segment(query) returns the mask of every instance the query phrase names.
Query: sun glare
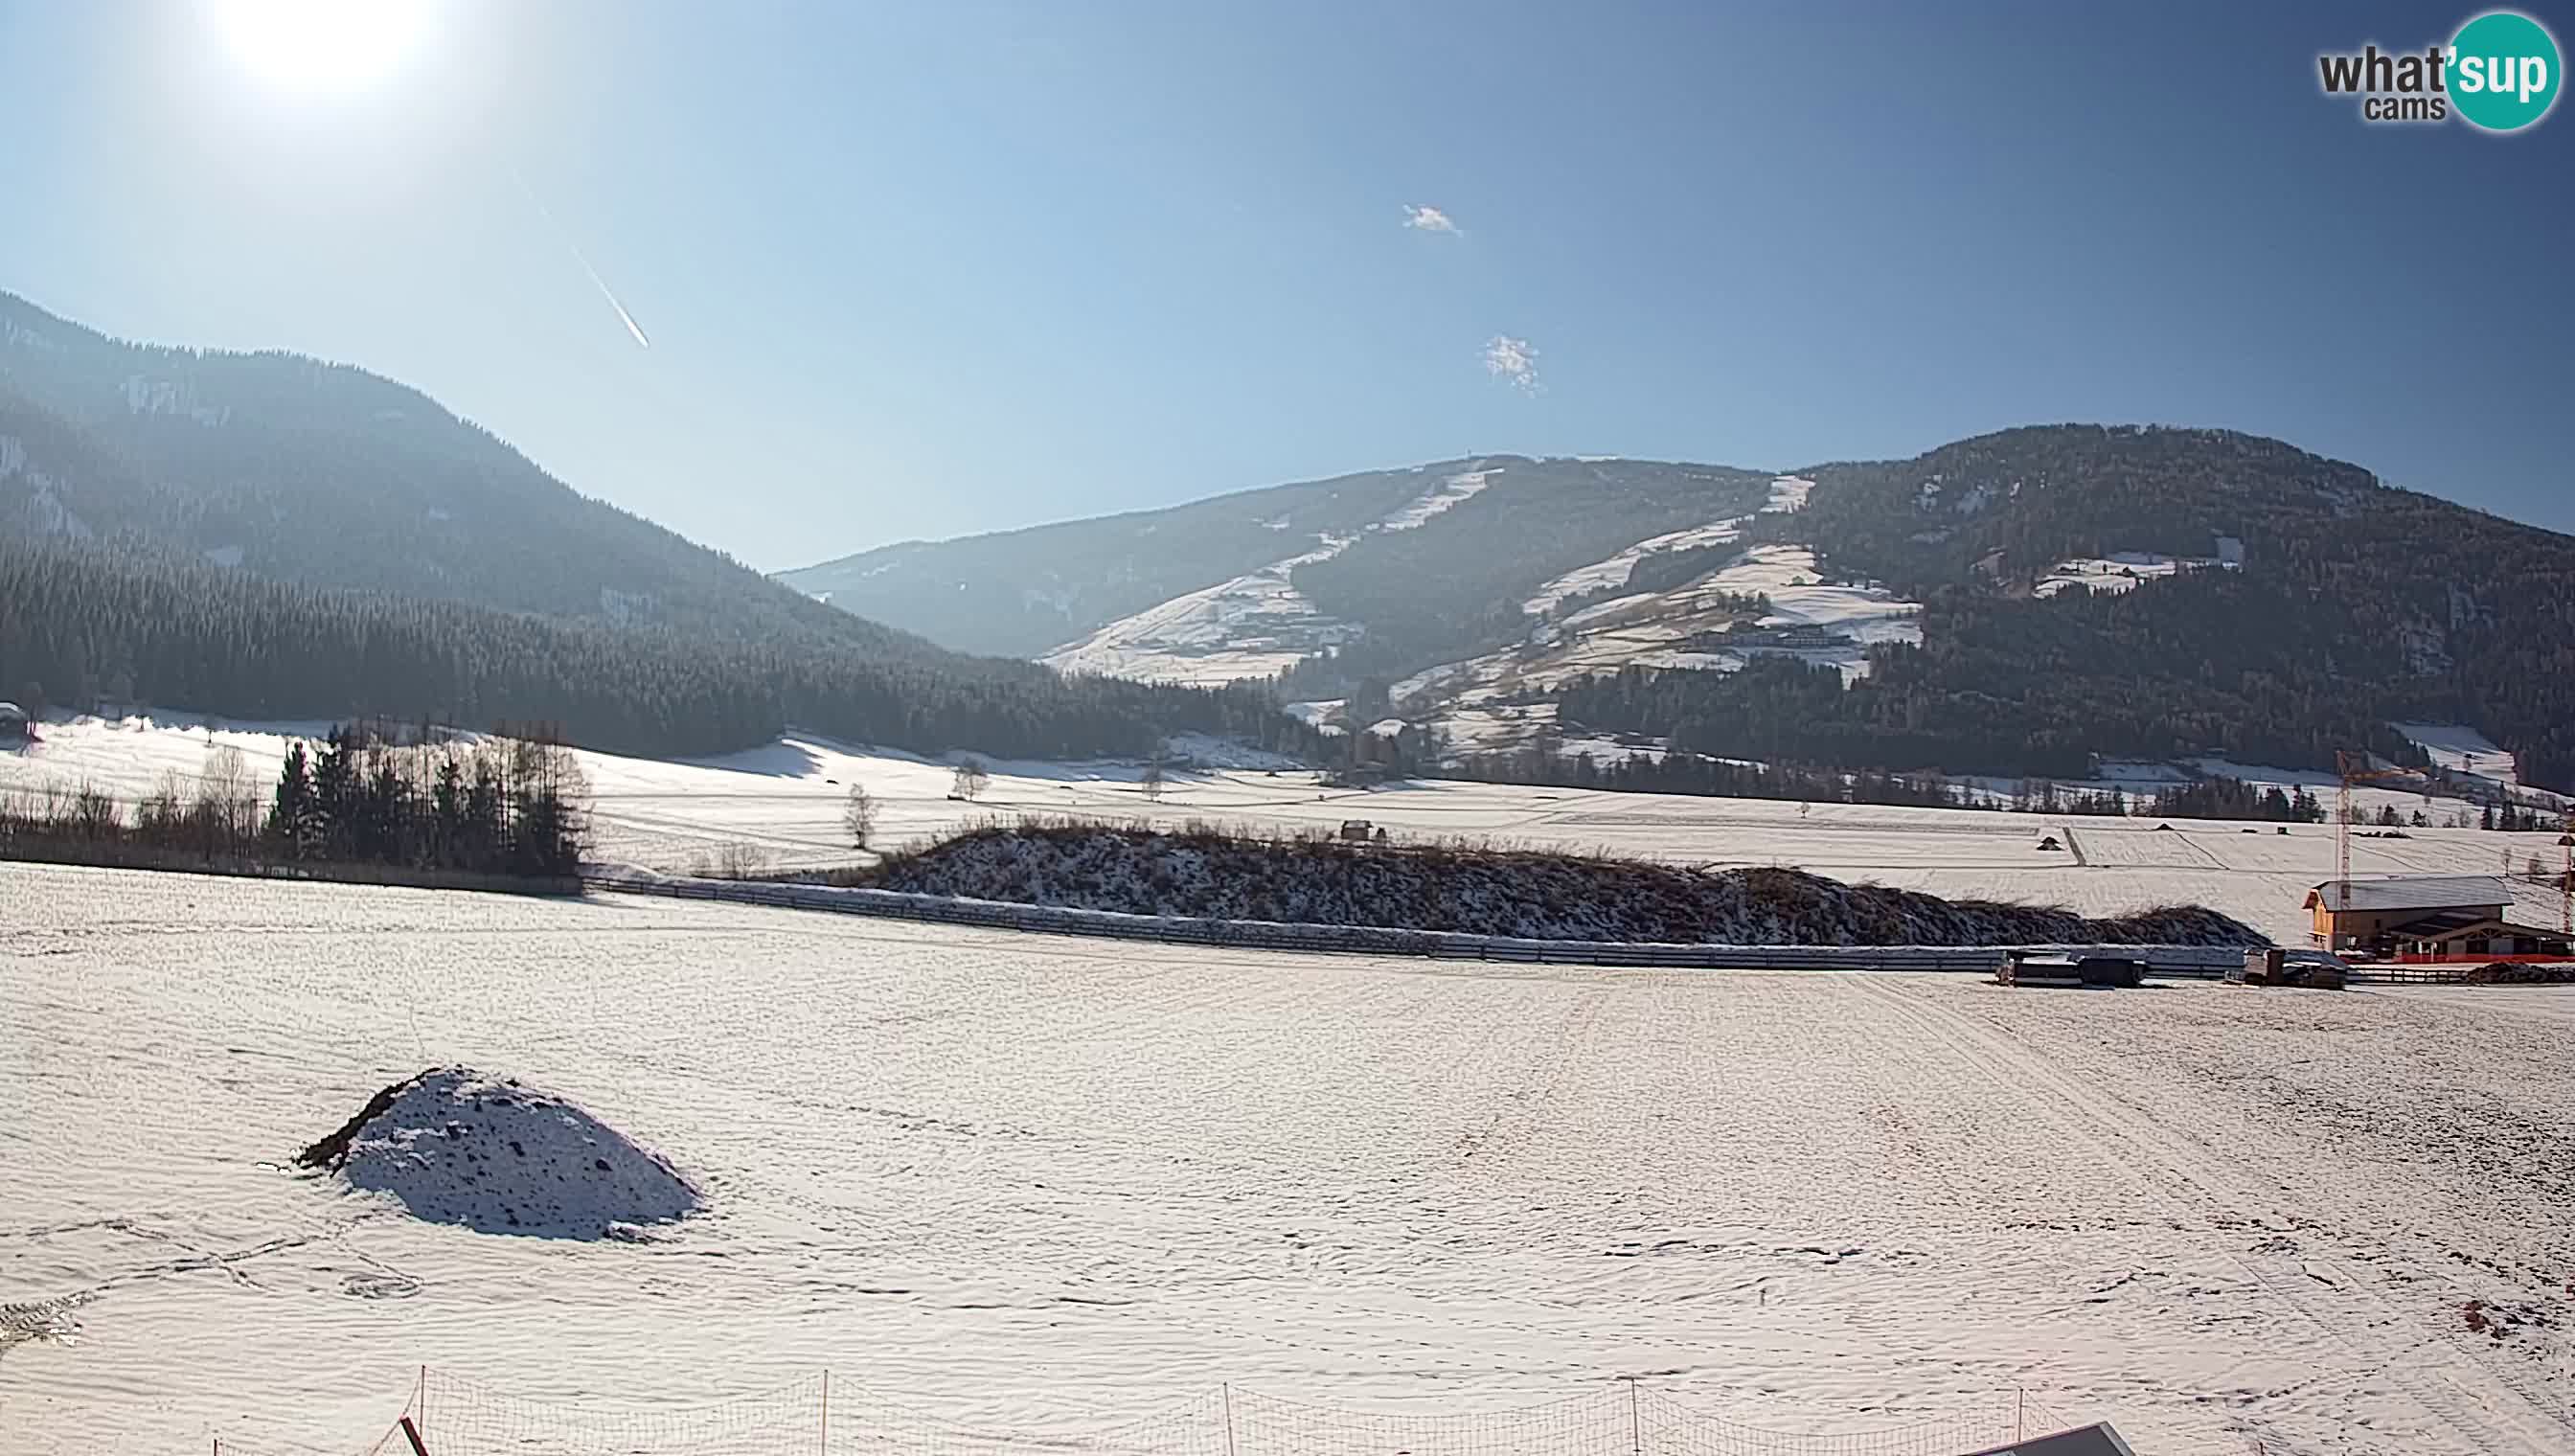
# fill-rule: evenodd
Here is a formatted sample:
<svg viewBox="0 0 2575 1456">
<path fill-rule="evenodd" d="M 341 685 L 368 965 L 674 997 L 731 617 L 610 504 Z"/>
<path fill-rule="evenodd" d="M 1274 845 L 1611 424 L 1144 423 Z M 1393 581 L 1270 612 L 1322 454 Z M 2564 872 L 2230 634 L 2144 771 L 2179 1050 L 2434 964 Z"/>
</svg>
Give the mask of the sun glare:
<svg viewBox="0 0 2575 1456">
<path fill-rule="evenodd" d="M 210 0 L 214 16 L 238 63 L 269 86 L 303 91 L 347 93 L 364 90 L 392 72 L 414 48 L 429 19 L 429 0 Z"/>
</svg>

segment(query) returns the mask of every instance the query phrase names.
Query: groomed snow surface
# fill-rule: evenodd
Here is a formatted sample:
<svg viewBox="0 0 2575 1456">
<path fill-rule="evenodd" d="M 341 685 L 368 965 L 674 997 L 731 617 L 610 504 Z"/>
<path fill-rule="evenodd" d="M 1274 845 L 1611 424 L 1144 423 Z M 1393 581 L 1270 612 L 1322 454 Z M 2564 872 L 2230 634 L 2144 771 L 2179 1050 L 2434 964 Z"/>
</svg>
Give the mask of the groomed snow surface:
<svg viewBox="0 0 2575 1456">
<path fill-rule="evenodd" d="M 564 1408 L 525 1408 L 510 1433 L 530 1450 L 656 1450 L 583 1437 L 834 1370 L 834 1391 L 946 1422 L 1060 1436 L 1071 1453 L 1179 1449 L 1074 1439 L 1235 1388 L 1345 1407 L 1465 1413 L 1591 1393 L 1625 1372 L 1692 1406 L 1770 1430 L 1852 1431 L 1993 1402 L 2018 1385 L 2051 1412 L 2114 1419 L 2139 1452 L 2560 1453 L 2575 1441 L 2566 1281 L 2575 1262 L 2575 991 L 2535 987 L 2288 992 L 2194 984 L 2116 993 L 2010 991 L 1962 977 L 1471 966 L 1091 942 L 648 898 L 579 902 L 0 864 L 0 1286 L 51 1329 L 0 1353 L 0 1452 L 357 1450 L 383 1432 L 421 1366 Z M 505 1237 L 424 1221 L 285 1160 L 397 1077 L 448 1062 L 529 1078 L 666 1152 L 706 1184 L 712 1208 L 643 1243 Z M 1307 1443 L 1253 1452 L 1361 1456 L 1360 1426 L 1316 1424 Z M 804 1423 L 700 1451 L 814 1450 Z M 2501 1340 L 2467 1326 L 2469 1300 L 2510 1316 Z M 867 1423 L 835 1418 L 834 1444 L 872 1439 Z"/>
</svg>

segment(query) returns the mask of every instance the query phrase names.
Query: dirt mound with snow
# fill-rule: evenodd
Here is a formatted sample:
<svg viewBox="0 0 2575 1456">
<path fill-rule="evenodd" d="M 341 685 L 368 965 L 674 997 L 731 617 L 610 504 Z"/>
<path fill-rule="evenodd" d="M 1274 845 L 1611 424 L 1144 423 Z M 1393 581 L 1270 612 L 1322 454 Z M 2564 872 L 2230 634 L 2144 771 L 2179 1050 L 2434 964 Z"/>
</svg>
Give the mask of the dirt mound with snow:
<svg viewBox="0 0 2575 1456">
<path fill-rule="evenodd" d="M 2559 963 L 2495 962 L 2468 969 L 2461 978 L 2466 984 L 2562 984 L 2575 983 L 2575 964 Z"/>
<path fill-rule="evenodd" d="M 300 1164 L 335 1171 L 355 1187 L 390 1193 L 418 1218 L 491 1232 L 585 1239 L 623 1236 L 682 1217 L 702 1206 L 699 1192 L 668 1162 L 567 1100 L 462 1067 L 436 1068 L 381 1090 L 348 1122 L 298 1155 Z"/>
<path fill-rule="evenodd" d="M 2085 943 L 2260 945 L 2269 937 L 2218 911 L 2187 905 L 2095 920 L 2064 909 L 1961 900 L 1875 885 L 1854 885 L 1783 867 L 1705 872 L 1663 863 L 1450 845 L 1363 845 L 1318 838 L 1263 839 L 1201 828 L 1176 832 L 1092 824 L 1023 824 L 983 827 L 918 851 L 891 856 L 863 881 L 882 889 L 1143 914 L 1405 928 L 1555 939 L 1733 944 L 1982 945 Z"/>
</svg>

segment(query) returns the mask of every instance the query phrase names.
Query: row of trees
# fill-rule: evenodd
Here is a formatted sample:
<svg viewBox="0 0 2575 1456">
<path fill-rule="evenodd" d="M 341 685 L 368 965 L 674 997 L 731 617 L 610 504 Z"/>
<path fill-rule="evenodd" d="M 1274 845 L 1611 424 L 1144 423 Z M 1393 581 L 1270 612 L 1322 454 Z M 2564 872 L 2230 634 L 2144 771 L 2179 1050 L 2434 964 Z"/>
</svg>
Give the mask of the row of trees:
<svg viewBox="0 0 2575 1456">
<path fill-rule="evenodd" d="M 266 796 L 235 746 L 216 745 L 192 784 L 170 771 L 131 809 L 98 787 L 20 789 L 0 805 L 0 839 L 122 845 L 180 852 L 213 860 L 392 864 L 524 876 L 562 876 L 576 873 L 586 841 L 588 792 L 576 758 L 567 748 L 542 736 L 404 739 L 379 723 L 336 727 L 315 745 L 293 741 Z"/>
<path fill-rule="evenodd" d="M 2325 816 L 2323 808 L 2303 785 L 2288 793 L 2275 785 L 2259 788 L 2233 777 L 2214 777 L 2162 790 L 2147 801 L 2143 811 L 2159 816 L 2321 822 Z M 2386 822 L 2394 822 L 2392 807 Z"/>
</svg>

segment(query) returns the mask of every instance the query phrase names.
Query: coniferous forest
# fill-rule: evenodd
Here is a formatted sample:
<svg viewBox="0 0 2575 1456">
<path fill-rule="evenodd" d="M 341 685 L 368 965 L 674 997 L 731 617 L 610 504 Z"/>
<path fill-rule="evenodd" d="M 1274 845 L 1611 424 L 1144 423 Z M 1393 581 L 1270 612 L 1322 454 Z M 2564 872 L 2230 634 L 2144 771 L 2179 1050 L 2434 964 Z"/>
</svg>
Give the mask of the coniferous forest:
<svg viewBox="0 0 2575 1456">
<path fill-rule="evenodd" d="M 764 742 L 790 724 L 851 740 L 928 751 L 961 745 L 1017 756 L 1075 756 L 1150 751 L 1165 733 L 1196 729 L 1295 751 L 1312 731 L 1278 712 L 1261 691 L 1154 687 L 1113 680 L 1064 680 L 1038 666 L 943 655 L 929 661 L 890 660 L 852 647 L 715 641 L 674 630 L 618 627 L 374 594 L 293 586 L 155 552 L 0 537 L 0 684 L 28 707 L 173 706 L 244 719 L 339 719 L 376 716 L 478 727 L 506 721 L 556 723 L 572 744 L 640 754 L 714 753 Z"/>
</svg>

